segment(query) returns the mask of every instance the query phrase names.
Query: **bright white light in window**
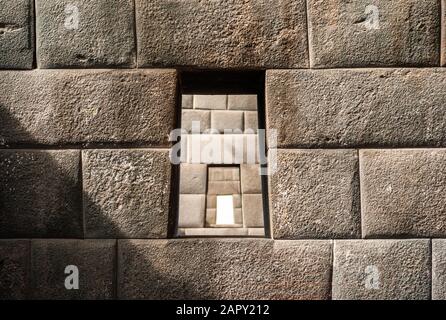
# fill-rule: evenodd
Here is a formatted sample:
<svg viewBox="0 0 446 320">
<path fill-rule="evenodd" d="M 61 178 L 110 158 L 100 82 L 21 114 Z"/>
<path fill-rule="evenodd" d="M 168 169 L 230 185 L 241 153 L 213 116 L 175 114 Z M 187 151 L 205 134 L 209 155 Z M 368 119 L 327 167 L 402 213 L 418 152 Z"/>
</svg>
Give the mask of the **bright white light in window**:
<svg viewBox="0 0 446 320">
<path fill-rule="evenodd" d="M 223 196 L 217 196 L 217 202 L 216 223 L 218 225 L 228 225 L 233 224 L 235 223 L 234 218 L 233 196 L 231 195 L 225 195 Z"/>
</svg>

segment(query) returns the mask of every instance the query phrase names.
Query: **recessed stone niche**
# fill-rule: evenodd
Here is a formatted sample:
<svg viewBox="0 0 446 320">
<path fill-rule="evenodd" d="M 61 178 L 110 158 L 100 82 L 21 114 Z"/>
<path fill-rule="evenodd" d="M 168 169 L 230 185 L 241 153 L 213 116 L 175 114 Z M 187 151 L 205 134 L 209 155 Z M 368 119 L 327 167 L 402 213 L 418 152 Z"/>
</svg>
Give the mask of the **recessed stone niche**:
<svg viewBox="0 0 446 320">
<path fill-rule="evenodd" d="M 265 237 L 263 203 L 259 157 L 257 95 L 182 95 L 182 119 L 181 126 L 183 130 L 180 171 L 180 187 L 177 236 L 184 237 L 215 236 Z"/>
</svg>

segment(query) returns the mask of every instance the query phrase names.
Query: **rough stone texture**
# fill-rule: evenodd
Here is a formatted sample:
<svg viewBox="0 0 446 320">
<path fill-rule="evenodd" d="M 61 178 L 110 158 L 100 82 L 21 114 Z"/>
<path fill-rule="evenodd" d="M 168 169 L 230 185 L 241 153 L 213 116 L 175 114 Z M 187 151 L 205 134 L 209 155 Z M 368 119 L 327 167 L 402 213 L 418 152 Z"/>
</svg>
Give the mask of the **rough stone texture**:
<svg viewBox="0 0 446 320">
<path fill-rule="evenodd" d="M 180 164 L 180 194 L 206 194 L 207 174 L 207 166 L 202 164 Z"/>
<path fill-rule="evenodd" d="M 136 13 L 138 41 L 138 64 L 143 67 L 164 66 L 187 66 L 217 68 L 291 68 L 308 67 L 307 34 L 305 0 L 280 0 L 276 1 L 262 0 L 250 0 L 242 2 L 235 0 L 222 0 L 210 1 L 192 0 L 188 1 L 176 0 L 167 1 L 163 0 L 148 1 L 136 0 Z"/>
<path fill-rule="evenodd" d="M 261 184 L 260 165 L 249 165 L 241 164 L 241 185 L 242 193 L 249 193 L 253 194 L 262 192 Z"/>
<path fill-rule="evenodd" d="M 227 96 L 225 95 L 194 95 L 193 98 L 193 103 L 194 109 L 201 109 L 218 110 L 222 110 L 226 109 L 227 103 Z"/>
<path fill-rule="evenodd" d="M 33 143 L 53 145 L 83 143 L 131 143 L 142 143 L 155 146 L 169 146 L 168 136 L 175 123 L 176 85 L 176 70 L 142 70 L 138 71 L 116 70 L 37 70 L 27 72 L 4 71 L 0 73 L 0 85 L 2 92 L 0 99 L 0 145 L 16 143 L 28 144 Z"/>
<path fill-rule="evenodd" d="M 335 0 L 331 1 L 317 0 L 308 0 L 310 49 L 313 67 L 350 67 L 379 66 L 439 66 L 440 20 L 440 0 L 407 0 L 377 1 L 363 0 L 353 1 Z"/>
<path fill-rule="evenodd" d="M 432 242 L 432 299 L 437 300 L 446 300 L 446 240 L 442 239 L 433 239 Z"/>
<path fill-rule="evenodd" d="M 39 68 L 83 67 L 132 67 L 136 65 L 136 53 L 134 31 L 134 0 L 117 0 L 113 1 L 103 0 L 92 1 L 88 0 L 60 0 L 54 1 L 36 0 L 36 23 L 38 63 Z"/>
<path fill-rule="evenodd" d="M 335 241 L 334 247 L 333 278 L 333 299 L 378 299 L 382 300 L 399 299 L 403 300 L 424 299 L 429 299 L 431 292 L 431 276 L 430 245 L 429 240 L 357 240 L 355 241 Z"/>
<path fill-rule="evenodd" d="M 257 95 L 228 95 L 228 109 L 231 110 L 246 110 L 257 111 Z"/>
<path fill-rule="evenodd" d="M 15 300 L 28 298 L 30 260 L 29 262 L 30 252 L 30 242 L 27 240 L 0 240 L 0 300 Z"/>
<path fill-rule="evenodd" d="M 93 299 L 109 299 L 114 298 L 114 292 L 116 248 L 116 240 L 32 240 L 32 294 L 34 299 L 80 300 Z M 79 271 L 79 290 L 67 290 L 65 286 L 65 280 L 72 272 L 65 274 L 65 268 L 70 265 L 75 265 Z"/>
<path fill-rule="evenodd" d="M 244 117 L 243 119 L 244 113 L 241 111 L 229 111 L 212 111 L 211 116 L 211 128 L 217 130 L 221 134 L 225 133 L 225 129 L 230 134 L 232 133 L 239 134 L 243 133 L 244 127 Z"/>
<path fill-rule="evenodd" d="M 200 228 L 204 227 L 205 217 L 205 195 L 191 194 L 180 194 L 179 203 L 179 215 L 178 224 L 179 228 Z"/>
<path fill-rule="evenodd" d="M 82 203 L 82 188 L 79 179 L 80 152 L 73 150 L 56 151 L 18 150 L 0 150 L 0 238 L 43 238 L 47 237 L 74 238 L 83 237 L 81 201 Z"/>
<path fill-rule="evenodd" d="M 33 26 L 34 22 L 33 5 L 33 1 L 29 0 L 0 0 L 0 69 L 32 69 L 34 58 L 33 49 L 34 51 L 34 41 Z"/>
<path fill-rule="evenodd" d="M 330 241 L 295 241 L 245 240 L 214 239 L 196 240 L 181 239 L 183 240 L 122 240 L 118 242 L 118 297 L 125 299 L 288 299 L 326 299 L 330 298 L 331 276 L 331 250 L 332 246 Z"/>
<path fill-rule="evenodd" d="M 381 237 L 446 237 L 446 211 L 444 195 L 446 191 L 446 149 L 417 149 L 409 150 L 360 150 L 361 184 L 362 231 L 364 237 L 376 238 Z"/>
<path fill-rule="evenodd" d="M 262 194 L 243 194 L 243 220 L 244 226 L 249 228 L 254 227 L 263 227 L 264 225 L 263 203 Z"/>
<path fill-rule="evenodd" d="M 312 70 L 283 70 L 267 71 L 266 99 L 267 103 L 267 127 L 278 129 L 278 147 L 335 147 L 358 146 L 383 146 L 398 147 L 446 145 L 446 116 L 443 108 L 446 103 L 446 71 L 439 68 L 429 69 L 400 69 Z"/>
<path fill-rule="evenodd" d="M 446 24 L 444 23 L 446 20 L 446 2 L 445 0 L 441 0 L 441 10 L 442 8 L 441 17 L 441 22 L 442 20 L 441 26 L 442 30 L 441 35 L 442 36 L 441 41 L 441 66 L 446 66 Z"/>
<path fill-rule="evenodd" d="M 167 237 L 168 221 L 168 216 L 170 208 L 171 169 L 168 150 L 146 149 L 128 149 L 126 150 L 89 150 L 83 152 L 84 207 L 86 228 L 86 237 L 93 238 L 162 238 Z"/>
<path fill-rule="evenodd" d="M 347 238 L 360 238 L 360 222 L 358 164 L 358 159 L 356 150 L 277 150 L 277 172 L 269 178 L 270 203 L 270 212 L 272 223 L 273 235 L 275 239 L 290 239 Z"/>
<path fill-rule="evenodd" d="M 181 128 L 187 130 L 188 133 L 191 133 L 192 129 L 192 125 L 194 125 L 194 130 L 198 131 L 194 133 L 201 133 L 206 131 L 210 129 L 211 113 L 210 111 L 200 110 L 183 110 L 182 115 Z M 197 130 L 197 124 L 192 122 L 198 122 L 200 130 Z"/>
</svg>

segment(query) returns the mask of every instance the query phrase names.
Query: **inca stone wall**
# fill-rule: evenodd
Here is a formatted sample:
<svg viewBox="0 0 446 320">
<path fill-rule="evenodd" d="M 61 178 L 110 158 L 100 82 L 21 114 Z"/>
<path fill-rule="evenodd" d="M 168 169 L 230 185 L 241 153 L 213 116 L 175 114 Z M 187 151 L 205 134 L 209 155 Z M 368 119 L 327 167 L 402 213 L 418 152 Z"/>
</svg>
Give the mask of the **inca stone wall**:
<svg viewBox="0 0 446 320">
<path fill-rule="evenodd" d="M 0 299 L 440 299 L 446 299 L 446 115 L 445 27 L 446 2 L 442 0 L 245 0 L 150 0 L 0 0 Z M 191 69 L 220 71 L 266 71 L 264 110 L 267 133 L 277 130 L 277 148 L 268 150 L 270 162 L 277 161 L 277 172 L 267 177 L 269 217 L 270 238 L 175 238 L 179 184 L 175 167 L 169 160 L 170 131 L 180 126 L 182 74 Z M 68 281 L 74 266 L 79 274 L 77 289 Z"/>
</svg>

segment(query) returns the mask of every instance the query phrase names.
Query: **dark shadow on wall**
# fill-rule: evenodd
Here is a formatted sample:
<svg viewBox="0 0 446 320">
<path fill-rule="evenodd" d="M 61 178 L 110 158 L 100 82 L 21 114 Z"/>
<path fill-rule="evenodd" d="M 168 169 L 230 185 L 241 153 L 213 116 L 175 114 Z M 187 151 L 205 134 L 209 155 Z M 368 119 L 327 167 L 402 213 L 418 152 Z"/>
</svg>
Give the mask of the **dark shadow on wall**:
<svg viewBox="0 0 446 320">
<path fill-rule="evenodd" d="M 85 239 L 84 215 L 83 208 L 89 207 L 100 213 L 100 209 L 90 197 L 82 190 L 81 147 L 76 149 L 79 156 L 58 156 L 44 150 L 75 150 L 64 146 L 46 146 L 29 143 L 36 141 L 8 111 L 7 107 L 0 104 L 0 239 L 26 239 L 30 238 L 53 239 L 65 239 L 70 238 Z M 212 299 L 217 297 L 205 290 L 211 284 L 203 277 L 199 285 L 184 278 L 172 278 L 169 273 L 154 269 L 152 265 L 153 258 L 150 252 L 143 252 L 131 242 L 128 242 L 128 252 L 132 252 L 131 264 L 119 272 L 125 278 L 118 278 L 119 261 L 117 256 L 114 265 L 112 297 L 104 297 L 102 290 L 92 290 L 99 293 L 96 297 L 88 295 L 88 283 L 85 290 L 65 290 L 50 288 L 41 288 L 34 276 L 40 270 L 32 270 L 24 278 L 19 273 L 11 279 L 11 274 L 21 261 L 16 261 L 12 257 L 0 255 L 0 299 L 21 299 L 25 298 L 46 299 L 122 298 L 131 299 Z M 57 256 L 47 257 L 49 274 L 45 275 L 39 274 L 47 279 L 61 279 L 56 285 L 63 287 L 64 269 L 57 269 L 59 266 L 76 263 L 72 261 L 60 261 L 65 255 Z M 126 277 L 130 268 L 140 268 L 145 277 L 138 277 L 138 272 Z M 100 218 L 105 225 L 113 225 L 112 221 L 103 213 Z M 12 137 L 20 137 L 21 144 L 8 145 Z M 97 263 L 93 255 L 88 263 L 93 266 Z M 16 290 L 15 283 L 23 285 L 23 290 Z M 80 168 L 73 174 L 73 165 Z M 57 270 L 50 269 L 54 261 Z M 118 286 L 127 288 L 124 293 Z M 119 226 L 114 224 L 114 230 L 119 230 Z M 168 255 L 162 259 L 171 259 Z M 115 238 L 122 236 L 118 233 Z M 54 294 L 57 290 L 61 294 Z"/>
</svg>

